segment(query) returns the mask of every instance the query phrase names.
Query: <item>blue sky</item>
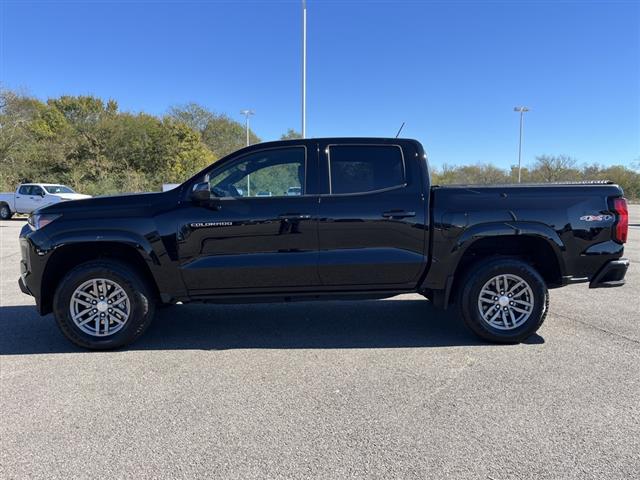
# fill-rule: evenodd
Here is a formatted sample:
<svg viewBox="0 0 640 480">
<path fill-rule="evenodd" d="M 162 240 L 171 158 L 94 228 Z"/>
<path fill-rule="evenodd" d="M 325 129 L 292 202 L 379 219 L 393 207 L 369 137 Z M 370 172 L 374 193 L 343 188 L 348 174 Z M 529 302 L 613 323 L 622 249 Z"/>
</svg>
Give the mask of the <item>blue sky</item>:
<svg viewBox="0 0 640 480">
<path fill-rule="evenodd" d="M 491 162 L 504 168 L 517 161 L 518 117 L 512 107 L 522 103 L 532 108 L 525 118 L 524 164 L 541 154 L 569 154 L 583 163 L 629 164 L 640 159 L 640 2 L 480 1 L 393 1 L 381 2 L 308 0 L 308 136 L 393 136 L 405 120 L 404 136 L 421 139 L 435 165 Z M 163 114 L 170 105 L 194 101 L 239 119 L 241 108 L 254 108 L 253 128 L 263 140 L 276 139 L 290 127 L 300 129 L 300 72 L 301 2 L 226 2 L 204 1 L 178 2 L 147 2 L 14 1 L 0 0 L 1 32 L 0 82 L 7 88 L 20 89 L 41 98 L 66 94 L 90 94 L 117 99 L 122 110 Z"/>
</svg>

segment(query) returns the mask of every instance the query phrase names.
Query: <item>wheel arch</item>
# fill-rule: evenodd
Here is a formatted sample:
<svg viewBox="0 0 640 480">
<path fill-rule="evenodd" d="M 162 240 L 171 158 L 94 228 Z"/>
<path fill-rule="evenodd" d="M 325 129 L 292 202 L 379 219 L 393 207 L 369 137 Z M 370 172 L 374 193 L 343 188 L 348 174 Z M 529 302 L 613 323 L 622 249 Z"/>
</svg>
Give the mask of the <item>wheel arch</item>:
<svg viewBox="0 0 640 480">
<path fill-rule="evenodd" d="M 93 260 L 112 260 L 119 261 L 131 268 L 148 284 L 156 298 L 159 297 L 159 288 L 149 265 L 154 263 L 151 257 L 144 251 L 132 244 L 120 241 L 96 241 L 92 242 L 78 242 L 65 244 L 55 248 L 47 262 L 42 276 L 41 297 L 41 310 L 43 314 L 51 312 L 54 294 L 59 283 L 70 270 L 83 263 Z"/>
<path fill-rule="evenodd" d="M 449 252 L 440 252 L 440 257 L 447 260 L 433 263 L 422 285 L 422 290 L 438 306 L 446 308 L 455 295 L 468 270 L 476 263 L 490 257 L 512 257 L 527 261 L 538 269 L 549 287 L 560 286 L 566 271 L 563 255 L 566 249 L 558 233 L 549 226 L 532 222 L 499 222 L 474 225 L 466 229 L 456 238 L 451 240 Z"/>
<path fill-rule="evenodd" d="M 457 293 L 462 286 L 467 273 L 479 262 L 492 258 L 515 258 L 527 262 L 538 271 L 549 287 L 560 285 L 564 274 L 564 264 L 561 254 L 564 248 L 558 238 L 556 243 L 554 238 L 532 233 L 518 234 L 513 232 L 509 235 L 477 237 L 468 244 L 460 256 L 453 274 L 453 280 L 450 284 L 448 300 L 456 298 Z"/>
</svg>

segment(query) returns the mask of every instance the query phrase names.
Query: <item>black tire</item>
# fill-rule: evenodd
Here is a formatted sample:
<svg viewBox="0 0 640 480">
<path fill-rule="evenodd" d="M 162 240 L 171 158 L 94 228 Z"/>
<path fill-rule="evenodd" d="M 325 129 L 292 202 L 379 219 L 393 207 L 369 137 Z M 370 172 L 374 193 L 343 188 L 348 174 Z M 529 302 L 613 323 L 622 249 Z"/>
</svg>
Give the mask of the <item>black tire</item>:
<svg viewBox="0 0 640 480">
<path fill-rule="evenodd" d="M 155 299 L 149 286 L 140 275 L 123 263 L 110 260 L 99 260 L 81 264 L 69 272 L 58 285 L 53 300 L 53 310 L 56 321 L 63 334 L 73 343 L 84 348 L 94 350 L 105 350 L 118 348 L 129 344 L 137 340 L 145 331 L 153 319 L 155 312 Z M 130 314 L 123 327 L 112 335 L 98 337 L 86 333 L 75 324 L 71 316 L 70 305 L 74 291 L 85 282 L 95 278 L 107 279 L 121 287 L 129 298 L 130 308 Z"/>
<path fill-rule="evenodd" d="M 13 214 L 11 210 L 7 204 L 6 203 L 2 203 L 1 205 L 0 203 L 0 219 L 4 220 L 8 220 L 12 218 Z"/>
<path fill-rule="evenodd" d="M 459 296 L 458 301 L 465 324 L 477 335 L 483 339 L 493 342 L 502 343 L 520 343 L 536 332 L 544 322 L 548 311 L 549 297 L 545 281 L 531 265 L 516 259 L 503 258 L 501 259 L 491 259 L 479 262 L 468 271 L 463 281 L 463 287 L 459 289 Z M 510 275 L 514 275 L 525 281 L 531 289 L 533 302 L 529 316 L 521 325 L 508 330 L 495 328 L 483 319 L 478 302 L 483 287 L 490 280 L 498 275 Z"/>
</svg>

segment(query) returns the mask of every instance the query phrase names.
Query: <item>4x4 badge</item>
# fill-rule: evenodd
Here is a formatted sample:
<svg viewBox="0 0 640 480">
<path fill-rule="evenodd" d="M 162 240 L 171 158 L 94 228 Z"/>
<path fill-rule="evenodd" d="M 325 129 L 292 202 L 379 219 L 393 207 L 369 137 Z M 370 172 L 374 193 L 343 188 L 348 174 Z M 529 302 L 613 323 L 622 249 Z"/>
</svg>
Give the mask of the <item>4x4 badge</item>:
<svg viewBox="0 0 640 480">
<path fill-rule="evenodd" d="M 600 214 L 598 215 L 585 215 L 580 217 L 580 220 L 587 221 L 587 222 L 602 221 L 608 221 L 613 219 L 613 215 L 604 214 Z"/>
</svg>

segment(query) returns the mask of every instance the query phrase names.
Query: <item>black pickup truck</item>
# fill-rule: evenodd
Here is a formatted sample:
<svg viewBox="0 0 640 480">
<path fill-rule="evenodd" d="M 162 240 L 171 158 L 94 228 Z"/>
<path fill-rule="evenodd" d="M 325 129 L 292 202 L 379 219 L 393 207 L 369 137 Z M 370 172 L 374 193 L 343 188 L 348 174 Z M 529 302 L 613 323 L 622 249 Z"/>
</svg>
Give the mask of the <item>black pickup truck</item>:
<svg viewBox="0 0 640 480">
<path fill-rule="evenodd" d="M 462 186 L 432 187 L 425 153 L 419 141 L 401 139 L 333 138 L 273 142 L 251 146 L 228 155 L 169 192 L 86 199 L 53 205 L 34 212 L 20 234 L 22 256 L 20 286 L 23 292 L 35 297 L 40 314 L 52 312 L 63 333 L 75 344 L 92 349 L 116 348 L 136 340 L 150 324 L 156 307 L 181 302 L 261 302 L 330 299 L 374 299 L 414 292 L 425 296 L 442 309 L 455 303 L 469 328 L 484 339 L 499 342 L 520 342 L 536 331 L 544 321 L 548 307 L 548 289 L 585 281 L 591 288 L 623 286 L 628 263 L 622 256 L 628 228 L 627 206 L 620 187 L 606 182 L 595 184 Z"/>
</svg>

